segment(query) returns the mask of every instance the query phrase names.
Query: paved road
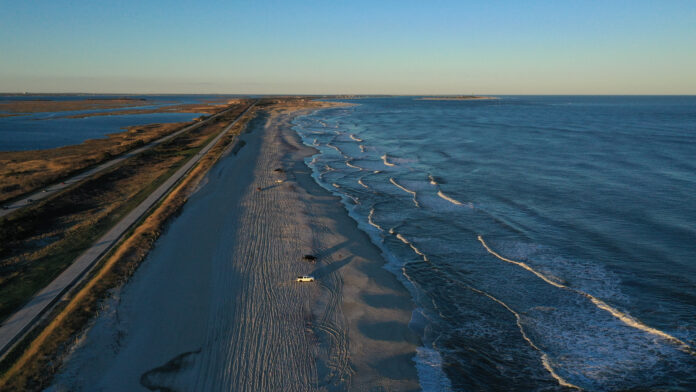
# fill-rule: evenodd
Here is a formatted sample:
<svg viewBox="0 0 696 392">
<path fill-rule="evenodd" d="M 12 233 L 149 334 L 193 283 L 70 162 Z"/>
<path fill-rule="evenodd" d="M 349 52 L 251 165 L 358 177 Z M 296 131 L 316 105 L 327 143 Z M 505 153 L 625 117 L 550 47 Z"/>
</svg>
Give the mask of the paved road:
<svg viewBox="0 0 696 392">
<path fill-rule="evenodd" d="M 133 156 L 141 153 L 180 135 L 181 134 L 197 128 L 228 112 L 235 108 L 230 108 L 214 115 L 205 120 L 189 126 L 171 134 L 156 140 L 142 147 L 138 148 L 116 158 L 103 163 L 88 170 L 63 181 L 48 186 L 11 203 L 3 204 L 3 209 L 0 209 L 0 217 L 10 214 L 37 201 L 48 197 L 64 189 L 93 175 L 109 168 Z"/>
<path fill-rule="evenodd" d="M 198 153 L 187 162 L 133 210 L 104 235 L 96 241 L 94 245 L 77 258 L 73 264 L 65 270 L 54 280 L 37 294 L 21 309 L 11 316 L 0 325 L 0 358 L 6 354 L 13 345 L 29 332 L 44 313 L 48 310 L 95 265 L 98 260 L 115 245 L 124 233 L 134 224 L 174 186 L 227 132 L 236 123 L 257 103 L 253 103 Z"/>
</svg>

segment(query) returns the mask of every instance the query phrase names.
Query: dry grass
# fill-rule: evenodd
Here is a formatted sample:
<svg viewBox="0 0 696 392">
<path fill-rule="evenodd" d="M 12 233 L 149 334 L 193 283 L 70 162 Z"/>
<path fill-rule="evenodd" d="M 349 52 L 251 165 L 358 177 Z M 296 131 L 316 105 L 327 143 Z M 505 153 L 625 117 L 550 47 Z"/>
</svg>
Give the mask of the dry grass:
<svg viewBox="0 0 696 392">
<path fill-rule="evenodd" d="M 105 138 L 88 140 L 80 144 L 44 150 L 8 152 L 0 152 L 0 203 L 34 191 L 81 172 L 131 150 L 135 149 L 190 125 L 195 122 L 185 122 L 181 123 L 153 124 L 128 127 L 126 131 L 109 135 Z M 228 105 L 196 105 L 196 110 L 208 113 L 214 113 L 230 107 L 235 107 L 239 109 L 245 106 L 245 100 L 229 100 Z"/>
<path fill-rule="evenodd" d="M 36 100 L 25 100 L 0 103 L 0 112 L 19 113 L 30 113 L 47 112 L 66 111 L 81 110 L 104 109 L 146 105 L 146 99 L 140 99 L 120 98 L 118 99 L 90 99 L 70 101 Z"/>
<path fill-rule="evenodd" d="M 63 271 L 73 260 L 145 198 L 203 146 L 245 108 L 241 107 L 202 127 L 192 130 L 146 152 L 130 158 L 116 166 L 45 200 L 0 219 L 0 320 L 7 317 L 23 305 L 33 295 Z"/>
<path fill-rule="evenodd" d="M 192 123 L 173 123 L 169 124 L 154 124 L 132 127 L 124 132 L 113 134 L 104 139 L 87 140 L 81 144 L 45 150 L 9 152 L 0 152 L 0 202 L 22 195 L 51 184 L 106 161 L 112 158 L 174 132 Z"/>
<path fill-rule="evenodd" d="M 170 113 L 174 112 L 185 113 L 203 113 L 212 114 L 230 105 L 236 105 L 240 104 L 245 100 L 237 99 L 232 99 L 225 102 L 215 104 L 211 103 L 207 104 L 187 104 L 167 106 L 154 109 L 131 109 L 118 111 L 117 114 L 138 114 L 161 113 Z M 98 112 L 96 113 L 78 114 L 69 116 L 65 116 L 65 118 L 81 118 L 98 116 L 113 115 L 115 112 Z"/>
<path fill-rule="evenodd" d="M 41 331 L 27 344 L 16 349 L 20 353 L 10 353 L 6 362 L 15 358 L 14 362 L 0 378 L 0 390 L 40 390 L 46 387 L 60 364 L 62 356 L 75 335 L 83 330 L 97 309 L 100 302 L 112 288 L 117 286 L 130 276 L 145 257 L 155 241 L 159 236 L 166 222 L 180 209 L 208 171 L 219 158 L 229 144 L 242 130 L 251 116 L 247 114 L 246 121 L 241 121 L 230 131 L 229 136 L 222 138 L 218 144 L 206 154 L 192 171 L 134 231 L 113 251 L 104 260 L 96 271 L 75 294 L 63 308 L 54 310 L 54 315 Z"/>
</svg>

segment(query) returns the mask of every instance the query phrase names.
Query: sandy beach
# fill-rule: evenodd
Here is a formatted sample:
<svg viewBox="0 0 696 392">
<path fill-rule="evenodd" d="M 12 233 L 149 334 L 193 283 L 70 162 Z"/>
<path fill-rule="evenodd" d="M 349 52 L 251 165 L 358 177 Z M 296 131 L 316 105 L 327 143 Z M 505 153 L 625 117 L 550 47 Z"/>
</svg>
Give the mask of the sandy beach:
<svg viewBox="0 0 696 392">
<path fill-rule="evenodd" d="M 248 131 L 215 167 L 175 220 L 169 226 L 132 280 L 113 294 L 92 326 L 78 341 L 49 390 L 102 390 L 106 391 L 169 390 L 204 391 L 416 390 L 420 389 L 413 360 L 419 341 L 407 326 L 414 306 L 407 291 L 384 266 L 380 252 L 347 214 L 340 201 L 315 183 L 303 159 L 316 151 L 303 145 L 289 124 L 293 117 L 308 110 L 290 106 L 274 109 L 251 122 Z M 313 283 L 296 283 L 294 278 L 307 273 L 318 280 Z M 305 254 L 317 255 L 317 263 L 302 261 Z"/>
</svg>

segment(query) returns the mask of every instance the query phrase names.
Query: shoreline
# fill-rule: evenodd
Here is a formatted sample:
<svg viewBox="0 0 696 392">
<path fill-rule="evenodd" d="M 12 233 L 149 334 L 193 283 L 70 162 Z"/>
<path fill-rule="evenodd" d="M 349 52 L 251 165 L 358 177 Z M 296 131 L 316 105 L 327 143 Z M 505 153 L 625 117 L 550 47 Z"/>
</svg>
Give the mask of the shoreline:
<svg viewBox="0 0 696 392">
<path fill-rule="evenodd" d="M 396 275 L 387 269 L 388 262 L 383 255 L 383 250 L 373 243 L 368 233 L 360 229 L 358 223 L 353 219 L 338 195 L 323 187 L 316 181 L 310 167 L 305 163 L 305 159 L 320 152 L 316 149 L 303 143 L 292 122 L 295 118 L 312 113 L 296 114 L 288 121 L 292 140 L 302 148 L 302 160 L 295 164 L 308 172 L 297 177 L 297 182 L 308 193 L 325 204 L 320 208 L 316 207 L 317 201 L 313 203 L 318 211 L 312 214 L 320 220 L 332 220 L 333 235 L 342 238 L 320 238 L 326 244 L 351 242 L 348 246 L 337 249 L 348 253 L 337 263 L 345 263 L 340 270 L 343 283 L 342 310 L 345 318 L 353 366 L 357 369 L 351 389 L 362 390 L 379 386 L 391 390 L 420 390 L 414 362 L 421 339 L 409 327 L 415 306 L 410 293 Z M 318 226 L 327 224 L 318 221 Z M 340 106 L 354 106 L 349 104 Z"/>
<path fill-rule="evenodd" d="M 242 136 L 244 147 L 234 148 L 211 169 L 199 190 L 170 225 L 132 280 L 118 290 L 70 356 L 51 390 L 72 389 L 82 386 L 135 390 L 146 388 L 265 390 L 364 390 L 371 386 L 391 390 L 419 390 L 414 361 L 419 339 L 408 327 L 414 307 L 410 294 L 391 272 L 387 271 L 380 251 L 348 215 L 338 198 L 317 185 L 303 159 L 316 152 L 303 144 L 289 121 L 316 108 L 287 105 L 270 109 L 271 114 L 251 122 Z M 318 278 L 315 284 L 294 283 L 294 276 L 308 273 Z M 316 265 L 302 261 L 302 254 L 315 254 L 318 258 Z"/>
</svg>

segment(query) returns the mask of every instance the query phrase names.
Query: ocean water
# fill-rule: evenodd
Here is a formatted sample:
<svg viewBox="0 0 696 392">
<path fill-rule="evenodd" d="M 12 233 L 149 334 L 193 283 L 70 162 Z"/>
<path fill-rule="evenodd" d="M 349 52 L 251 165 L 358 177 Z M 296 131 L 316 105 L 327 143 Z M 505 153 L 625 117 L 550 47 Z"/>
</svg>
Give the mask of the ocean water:
<svg viewBox="0 0 696 392">
<path fill-rule="evenodd" d="M 126 126 L 159 123 L 187 122 L 202 115 L 202 113 L 162 113 L 140 114 L 118 114 L 123 110 L 156 108 L 166 106 L 196 103 L 233 96 L 205 95 L 84 95 L 0 95 L 0 102 L 35 100 L 72 101 L 90 99 L 112 99 L 124 97 L 143 100 L 142 105 L 122 108 L 34 113 L 8 117 L 0 117 L 0 151 L 11 151 L 45 149 L 77 144 L 89 139 L 102 138 L 109 134 L 121 132 Z M 80 118 L 64 118 L 68 116 L 95 112 L 112 112 L 112 115 Z"/>
<path fill-rule="evenodd" d="M 295 128 L 305 143 L 319 150 L 308 162 L 319 184 L 341 196 L 349 213 L 383 251 L 390 269 L 402 279 L 418 304 L 411 325 L 424 339 L 415 360 L 424 390 L 469 390 L 551 391 L 578 388 L 600 391 L 637 390 L 696 391 L 696 97 L 516 96 L 486 101 L 426 101 L 407 97 L 348 100 L 356 106 L 322 110 L 295 120 Z"/>
</svg>

